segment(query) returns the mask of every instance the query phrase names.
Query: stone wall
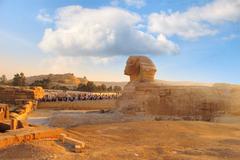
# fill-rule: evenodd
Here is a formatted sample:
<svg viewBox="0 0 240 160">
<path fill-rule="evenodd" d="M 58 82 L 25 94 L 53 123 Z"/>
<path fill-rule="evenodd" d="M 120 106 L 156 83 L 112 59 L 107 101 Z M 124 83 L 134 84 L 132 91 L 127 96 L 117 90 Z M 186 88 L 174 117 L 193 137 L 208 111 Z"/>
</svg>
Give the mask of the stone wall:
<svg viewBox="0 0 240 160">
<path fill-rule="evenodd" d="M 28 114 L 37 107 L 37 100 L 43 97 L 44 95 L 44 90 L 40 87 L 28 88 L 20 87 L 4 86 L 0 86 L 0 102 L 8 104 L 9 105 L 0 105 L 0 131 L 3 131 L 11 129 L 17 129 L 21 128 L 28 127 L 27 118 Z"/>
<path fill-rule="evenodd" d="M 4 86 L 0 86 L 0 103 L 16 104 L 17 102 L 25 100 L 36 100 L 42 98 L 44 95 L 44 91 L 41 87 L 27 88 L 20 87 Z"/>
</svg>

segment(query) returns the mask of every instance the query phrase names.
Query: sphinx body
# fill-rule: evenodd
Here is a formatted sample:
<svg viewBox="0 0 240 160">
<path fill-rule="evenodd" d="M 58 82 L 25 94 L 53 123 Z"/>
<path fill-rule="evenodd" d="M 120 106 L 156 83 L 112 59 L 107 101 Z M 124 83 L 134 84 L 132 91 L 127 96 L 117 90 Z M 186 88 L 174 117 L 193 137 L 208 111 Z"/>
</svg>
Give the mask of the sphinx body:
<svg viewBox="0 0 240 160">
<path fill-rule="evenodd" d="M 126 114 L 141 114 L 159 116 L 164 116 L 179 117 L 184 119 L 201 120 L 210 120 L 216 116 L 220 115 L 224 113 L 235 111 L 239 110 L 240 106 L 240 85 L 217 84 L 201 85 L 198 84 L 186 85 L 174 83 L 163 83 L 154 79 L 156 68 L 152 61 L 148 58 L 144 56 L 130 56 L 127 62 L 126 67 L 124 73 L 130 76 L 130 81 L 124 88 L 122 95 L 117 102 L 117 111 Z"/>
</svg>

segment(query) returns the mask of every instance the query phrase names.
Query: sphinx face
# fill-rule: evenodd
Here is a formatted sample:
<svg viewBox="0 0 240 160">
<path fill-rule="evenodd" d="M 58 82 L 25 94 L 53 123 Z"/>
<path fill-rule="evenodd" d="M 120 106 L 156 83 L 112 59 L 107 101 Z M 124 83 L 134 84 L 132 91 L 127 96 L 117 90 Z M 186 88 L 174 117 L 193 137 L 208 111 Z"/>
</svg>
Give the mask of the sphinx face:
<svg viewBox="0 0 240 160">
<path fill-rule="evenodd" d="M 136 74 L 136 69 L 137 59 L 134 57 L 132 57 L 130 56 L 127 61 L 124 72 L 125 75 L 131 75 Z"/>
</svg>

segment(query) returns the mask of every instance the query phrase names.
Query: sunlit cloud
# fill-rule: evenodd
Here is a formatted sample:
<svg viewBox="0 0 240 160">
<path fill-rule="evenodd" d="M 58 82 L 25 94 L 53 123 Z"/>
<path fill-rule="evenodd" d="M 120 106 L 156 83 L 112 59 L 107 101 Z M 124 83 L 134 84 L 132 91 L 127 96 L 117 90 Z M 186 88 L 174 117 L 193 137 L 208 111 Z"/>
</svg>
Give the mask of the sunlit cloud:
<svg viewBox="0 0 240 160">
<path fill-rule="evenodd" d="M 141 16 L 135 13 L 122 9 L 111 7 L 107 7 L 95 9 L 84 8 L 80 6 L 69 6 L 58 9 L 57 11 L 55 23 L 56 26 L 52 28 L 47 28 L 39 45 L 42 50 L 47 53 L 53 53 L 58 55 L 73 56 L 107 57 L 122 55 L 141 54 L 156 54 L 158 55 L 166 53 L 178 53 L 179 49 L 177 45 L 168 39 L 163 35 L 156 37 L 149 33 L 138 30 L 137 26 L 142 22 Z"/>
<path fill-rule="evenodd" d="M 195 6 L 190 8 L 184 12 L 179 12 L 179 11 L 167 13 L 165 12 L 156 13 L 152 13 L 149 17 L 148 28 L 150 32 L 164 34 L 169 36 L 176 35 L 188 39 L 192 39 L 205 36 L 210 36 L 215 35 L 218 31 L 216 28 L 216 26 L 226 22 L 235 22 L 235 23 L 240 21 L 240 0 L 217 0 L 200 7 Z"/>
</svg>

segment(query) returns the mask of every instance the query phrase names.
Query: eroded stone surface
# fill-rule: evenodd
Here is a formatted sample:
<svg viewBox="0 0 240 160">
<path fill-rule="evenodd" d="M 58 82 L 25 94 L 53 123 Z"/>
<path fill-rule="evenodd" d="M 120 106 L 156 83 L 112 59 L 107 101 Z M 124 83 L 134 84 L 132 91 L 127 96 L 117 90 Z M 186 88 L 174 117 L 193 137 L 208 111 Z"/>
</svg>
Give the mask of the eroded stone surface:
<svg viewBox="0 0 240 160">
<path fill-rule="evenodd" d="M 145 57 L 137 57 L 133 56 L 128 59 L 125 71 L 125 74 L 130 76 L 130 81 L 125 87 L 123 91 L 122 96 L 118 99 L 117 104 L 117 111 L 127 114 L 140 114 L 162 116 L 169 116 L 180 117 L 187 120 L 210 120 L 216 116 L 224 113 L 239 110 L 240 106 L 240 85 L 220 84 L 216 84 L 211 86 L 191 85 L 177 85 L 176 83 L 173 85 L 167 85 L 154 80 L 154 74 L 157 70 L 153 68 L 148 70 L 146 69 L 141 72 L 141 65 L 137 64 L 143 59 L 149 61 L 149 59 Z M 150 76 L 143 76 L 145 75 L 152 75 Z M 143 80 L 147 79 L 147 81 Z"/>
<path fill-rule="evenodd" d="M 22 87 L 4 86 L 0 86 L 0 102 L 3 103 L 14 104 L 19 104 L 24 103 L 29 100 L 36 100 L 42 98 L 44 95 L 44 90 L 40 87 L 26 88 Z"/>
<path fill-rule="evenodd" d="M 130 80 L 131 82 L 135 81 L 139 81 L 144 82 L 153 81 L 156 72 L 156 68 L 152 61 L 148 57 L 142 56 L 130 56 L 127 61 L 124 73 L 125 75 L 129 75 L 130 76 Z"/>
<path fill-rule="evenodd" d="M 19 144 L 23 142 L 27 142 L 35 140 L 46 139 L 57 139 L 60 137 L 60 133 L 63 131 L 60 129 L 55 128 L 39 127 L 28 127 L 30 128 L 26 128 L 17 130 L 11 130 L 5 133 L 0 133 L 0 148 L 6 147 L 10 145 L 17 144 Z"/>
<path fill-rule="evenodd" d="M 28 127 L 27 118 L 29 113 L 36 108 L 37 102 L 37 100 L 43 97 L 44 95 L 44 90 L 40 87 L 27 88 L 23 87 L 4 86 L 0 86 L 0 102 L 7 103 L 8 105 L 4 107 L 0 105 L 0 123 L 1 121 L 0 127 L 0 131 L 2 131 L 10 129 L 17 129 L 21 128 Z"/>
</svg>

